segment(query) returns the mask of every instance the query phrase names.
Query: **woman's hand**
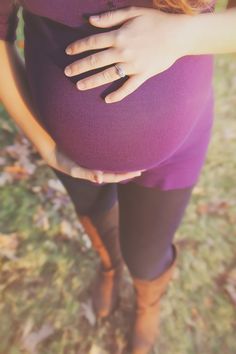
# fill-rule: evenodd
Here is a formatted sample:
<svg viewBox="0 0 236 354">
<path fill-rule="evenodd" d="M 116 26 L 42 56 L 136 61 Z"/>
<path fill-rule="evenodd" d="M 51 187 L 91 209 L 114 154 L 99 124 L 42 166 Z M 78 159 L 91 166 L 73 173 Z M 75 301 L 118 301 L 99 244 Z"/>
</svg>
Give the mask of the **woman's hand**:
<svg viewBox="0 0 236 354">
<path fill-rule="evenodd" d="M 76 178 L 80 178 L 88 180 L 95 183 L 114 183 L 131 178 L 135 177 L 140 176 L 143 170 L 139 171 L 124 173 L 120 174 L 112 173 L 103 173 L 102 171 L 86 169 L 86 168 L 78 166 L 78 165 L 64 154 L 52 140 L 49 141 L 38 147 L 36 147 L 42 157 L 47 164 L 51 167 L 64 173 Z"/>
<path fill-rule="evenodd" d="M 66 48 L 66 53 L 72 55 L 91 50 L 104 48 L 104 50 L 76 61 L 68 66 L 65 71 L 66 76 L 74 76 L 88 71 L 94 69 L 118 63 L 129 78 L 119 89 L 106 96 L 105 101 L 109 103 L 120 101 L 125 97 L 130 94 L 149 78 L 168 69 L 179 58 L 188 53 L 188 44 L 186 41 L 186 24 L 191 16 L 183 14 L 166 13 L 153 8 L 137 7 L 129 7 L 121 9 L 107 12 L 101 15 L 97 18 L 92 16 L 89 20 L 93 26 L 105 28 L 120 25 L 119 29 L 90 36 L 72 43 Z M 78 81 L 77 85 L 78 89 L 84 90 L 93 88 L 116 80 L 120 78 L 114 65 L 101 72 L 84 79 Z"/>
</svg>

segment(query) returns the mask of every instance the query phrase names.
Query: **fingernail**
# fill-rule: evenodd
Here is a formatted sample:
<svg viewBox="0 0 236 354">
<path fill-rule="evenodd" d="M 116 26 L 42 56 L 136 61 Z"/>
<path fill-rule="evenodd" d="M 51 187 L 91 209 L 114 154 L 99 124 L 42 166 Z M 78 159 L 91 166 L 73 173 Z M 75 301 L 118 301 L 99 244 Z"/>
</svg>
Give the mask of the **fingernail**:
<svg viewBox="0 0 236 354">
<path fill-rule="evenodd" d="M 70 67 L 66 67 L 64 71 L 65 74 L 69 76 L 72 74 L 72 69 L 71 71 Z"/>
<path fill-rule="evenodd" d="M 78 89 L 82 89 L 82 91 L 85 87 L 85 84 L 83 82 L 79 81 L 80 82 L 76 82 L 78 83 L 76 84 Z"/>
<path fill-rule="evenodd" d="M 97 21 L 98 21 L 102 18 L 101 17 L 97 15 L 95 16 L 90 16 L 90 19 Z"/>
<path fill-rule="evenodd" d="M 107 103 L 111 103 L 111 99 L 108 95 L 106 98 L 105 96 L 105 102 Z"/>
<path fill-rule="evenodd" d="M 68 54 L 72 54 L 72 49 L 73 48 L 69 47 L 67 48 L 66 49 L 66 53 Z"/>
</svg>

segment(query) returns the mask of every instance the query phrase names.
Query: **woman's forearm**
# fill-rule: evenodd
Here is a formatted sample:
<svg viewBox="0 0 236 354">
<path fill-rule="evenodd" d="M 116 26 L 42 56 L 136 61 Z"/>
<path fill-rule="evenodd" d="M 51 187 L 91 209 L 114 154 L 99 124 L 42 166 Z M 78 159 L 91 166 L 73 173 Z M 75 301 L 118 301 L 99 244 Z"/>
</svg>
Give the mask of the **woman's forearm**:
<svg viewBox="0 0 236 354">
<path fill-rule="evenodd" d="M 0 40 L 0 65 L 1 69 L 0 84 L 0 98 L 5 108 L 11 117 L 22 130 L 25 134 L 40 151 L 43 147 L 42 142 L 46 143 L 47 142 L 51 144 L 54 143 L 50 136 L 40 124 L 37 120 L 37 115 L 34 110 L 25 70 L 24 62 L 20 56 L 15 45 L 9 43 L 2 40 Z"/>
<path fill-rule="evenodd" d="M 220 12 L 210 13 L 203 13 L 195 16 L 187 15 L 186 20 L 186 41 L 189 55 L 214 54 L 218 54 L 231 53 L 236 52 L 236 7 L 234 6 L 226 9 Z M 230 2 L 233 4 L 233 1 Z"/>
</svg>

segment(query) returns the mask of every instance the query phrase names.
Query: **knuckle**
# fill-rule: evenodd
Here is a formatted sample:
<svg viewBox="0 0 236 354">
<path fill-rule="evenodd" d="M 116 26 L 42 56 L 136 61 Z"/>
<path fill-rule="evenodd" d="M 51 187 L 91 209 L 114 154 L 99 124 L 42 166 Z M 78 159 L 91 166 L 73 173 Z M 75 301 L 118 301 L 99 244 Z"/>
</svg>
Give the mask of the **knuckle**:
<svg viewBox="0 0 236 354">
<path fill-rule="evenodd" d="M 94 178 L 91 176 L 86 176 L 86 180 L 87 180 L 94 183 L 95 182 L 96 182 Z"/>
<path fill-rule="evenodd" d="M 124 42 L 125 36 L 122 30 L 118 30 L 115 35 L 115 44 L 119 46 L 120 45 Z"/>
<path fill-rule="evenodd" d="M 127 59 L 131 58 L 131 53 L 132 55 L 130 48 L 126 47 L 122 48 L 120 48 L 119 53 L 120 54 L 122 58 Z"/>
<path fill-rule="evenodd" d="M 72 49 L 75 54 L 77 51 L 81 51 L 82 50 L 84 46 L 84 42 L 80 40 L 75 41 L 72 45 Z"/>
<path fill-rule="evenodd" d="M 88 177 L 89 177 L 89 179 L 93 182 L 97 182 L 97 177 L 95 173 L 90 173 Z"/>
<path fill-rule="evenodd" d="M 120 93 L 118 94 L 115 96 L 114 96 L 113 100 L 114 102 L 118 102 L 122 100 L 123 99 L 125 95 L 121 95 Z"/>
<path fill-rule="evenodd" d="M 114 12 L 112 11 L 108 11 L 105 16 L 106 16 L 107 21 L 108 20 L 112 20 L 114 16 Z"/>
<path fill-rule="evenodd" d="M 108 82 L 113 80 L 113 75 L 110 70 L 106 70 L 102 72 L 103 79 L 106 81 L 108 81 Z"/>
<path fill-rule="evenodd" d="M 90 173 L 85 169 L 83 167 L 81 175 L 83 179 L 90 180 L 91 178 L 91 173 Z"/>
<path fill-rule="evenodd" d="M 87 37 L 85 41 L 85 46 L 89 48 L 94 46 L 96 43 L 96 41 L 94 37 L 90 36 L 91 37 Z"/>
<path fill-rule="evenodd" d="M 131 5 L 133 6 L 131 6 L 126 10 L 130 13 L 134 13 L 137 12 L 137 6 Z"/>
<path fill-rule="evenodd" d="M 91 67 L 95 67 L 98 63 L 98 60 L 96 55 L 93 55 L 89 56 L 89 64 Z"/>
</svg>

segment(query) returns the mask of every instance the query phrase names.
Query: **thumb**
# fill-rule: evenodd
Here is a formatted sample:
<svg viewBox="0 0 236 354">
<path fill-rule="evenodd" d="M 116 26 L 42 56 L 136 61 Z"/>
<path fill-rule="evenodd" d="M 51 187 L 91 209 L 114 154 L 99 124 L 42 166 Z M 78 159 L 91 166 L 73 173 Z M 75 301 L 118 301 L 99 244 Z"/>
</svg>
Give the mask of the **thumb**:
<svg viewBox="0 0 236 354">
<path fill-rule="evenodd" d="M 123 23 L 127 20 L 136 16 L 140 15 L 140 10 L 142 10 L 138 7 L 132 6 L 131 7 L 123 8 L 118 10 L 114 10 L 103 13 L 99 15 L 91 16 L 89 18 L 90 23 L 95 26 L 104 28 L 122 24 Z"/>
</svg>

